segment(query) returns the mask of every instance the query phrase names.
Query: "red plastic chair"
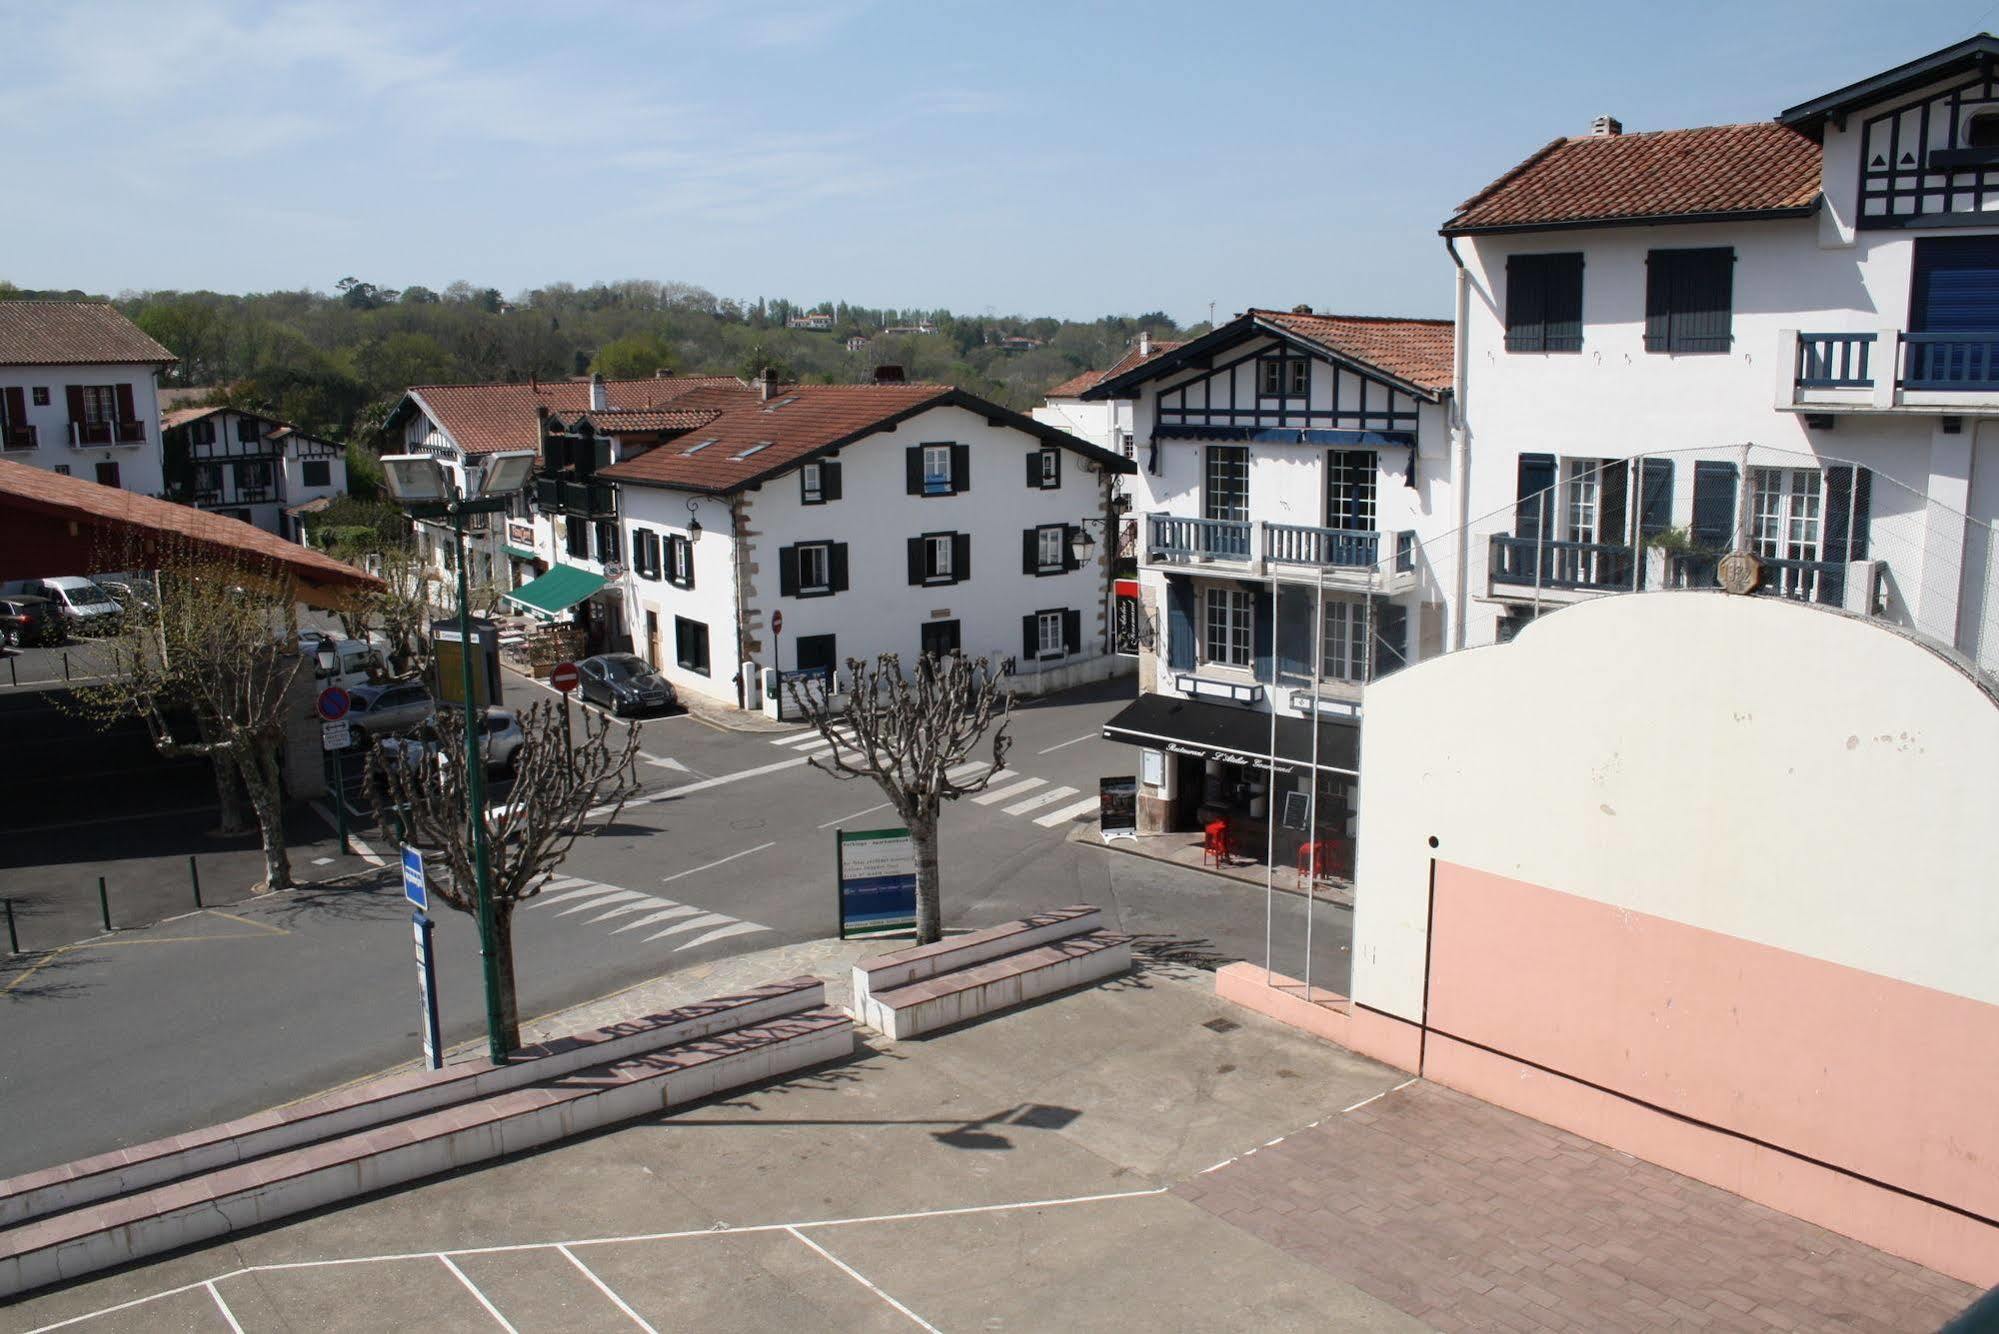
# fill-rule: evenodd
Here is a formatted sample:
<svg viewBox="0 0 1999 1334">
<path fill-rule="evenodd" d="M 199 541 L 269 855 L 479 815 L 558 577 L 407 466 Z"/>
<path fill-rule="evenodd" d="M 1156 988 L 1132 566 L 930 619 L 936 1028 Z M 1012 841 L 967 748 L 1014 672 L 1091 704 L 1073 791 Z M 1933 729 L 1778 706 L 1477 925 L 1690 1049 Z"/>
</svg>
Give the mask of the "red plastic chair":
<svg viewBox="0 0 1999 1334">
<path fill-rule="evenodd" d="M 1206 826 L 1203 853 L 1203 864 L 1206 864 L 1211 856 L 1217 866 L 1225 865 L 1232 855 L 1229 843 L 1229 826 L 1226 820 L 1211 822 Z"/>
</svg>

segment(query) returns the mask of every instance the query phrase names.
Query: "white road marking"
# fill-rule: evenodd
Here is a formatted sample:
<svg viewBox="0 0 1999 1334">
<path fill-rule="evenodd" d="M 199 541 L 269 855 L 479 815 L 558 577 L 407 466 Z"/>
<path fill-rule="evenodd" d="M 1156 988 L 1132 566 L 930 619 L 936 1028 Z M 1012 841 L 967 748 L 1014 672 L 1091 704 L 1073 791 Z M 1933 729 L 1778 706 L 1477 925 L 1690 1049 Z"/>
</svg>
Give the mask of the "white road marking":
<svg viewBox="0 0 1999 1334">
<path fill-rule="evenodd" d="M 508 1334 L 519 1333 L 455 1262 L 447 1256 L 441 1254 L 437 1257 L 465 1287 L 479 1303 Z"/>
<path fill-rule="evenodd" d="M 563 889 L 558 892 L 552 893 L 545 889 L 529 901 L 528 907 L 547 907 L 565 901 L 588 895 L 597 895 L 605 892 L 605 887 L 595 882 L 585 882 L 580 887 Z"/>
<path fill-rule="evenodd" d="M 1059 786 L 1035 795 L 1004 809 L 1004 813 L 1010 816 L 1017 816 L 1061 800 L 1076 793 L 1077 789 L 1065 786 Z"/>
<path fill-rule="evenodd" d="M 765 765 L 666 789 L 650 798 L 640 800 L 654 800 L 682 795 L 711 788 L 762 775 L 804 765 L 810 757 L 800 756 Z"/>
<path fill-rule="evenodd" d="M 794 753 L 810 755 L 822 755 L 833 751 L 838 748 L 835 742 L 825 740 L 821 737 L 806 745 L 795 747 Z"/>
<path fill-rule="evenodd" d="M 614 929 L 610 934 L 617 934 L 649 925 L 658 922 L 701 912 L 698 908 L 682 905 L 676 905 L 671 908 L 649 914 L 623 926 Z"/>
<path fill-rule="evenodd" d="M 675 947 L 675 952 L 683 951 L 713 941 L 738 935 L 767 930 L 770 928 L 755 923 L 739 921 L 731 925 L 721 927 L 708 931 L 692 940 Z"/>
<path fill-rule="evenodd" d="M 320 857 L 312 859 L 311 864 L 317 866 L 331 865 L 336 860 L 331 857 Z"/>
<path fill-rule="evenodd" d="M 724 925 L 738 920 L 728 915 L 711 912 L 688 921 L 679 923 L 662 931 L 646 937 L 646 943 L 685 932 Z"/>
<path fill-rule="evenodd" d="M 1092 796 L 1056 811 L 1039 817 L 1035 820 L 1036 824 L 1045 827 L 1052 827 L 1072 821 L 1100 808 L 1100 797 Z"/>
<path fill-rule="evenodd" d="M 787 1229 L 788 1233 L 817 1253 L 872 1292 L 919 1327 L 934 1334 L 942 1334 L 935 1327 L 820 1245 L 794 1228 Z"/>
<path fill-rule="evenodd" d="M 805 731 L 771 739 L 769 745 L 783 747 L 789 747 L 802 744 L 811 738 L 815 738 L 819 735 L 815 729 Z"/>
<path fill-rule="evenodd" d="M 769 841 L 761 845 L 740 851 L 712 862 L 661 878 L 663 884 L 716 867 L 774 846 L 774 841 Z"/>
<path fill-rule="evenodd" d="M 564 1245 L 555 1248 L 568 1259 L 634 1323 L 649 1334 L 658 1334 L 657 1330 L 643 1319 L 612 1289 L 597 1276 Z"/>
<path fill-rule="evenodd" d="M 685 772 L 693 772 L 685 764 L 671 757 L 657 757 L 640 751 L 640 756 L 648 765 Z"/>
<path fill-rule="evenodd" d="M 237 1320 L 215 1286 L 215 1281 L 211 1280 L 204 1285 L 214 1303 L 234 1334 L 244 1334 L 243 1328 Z"/>
<path fill-rule="evenodd" d="M 1037 777 L 1029 777 L 1018 783 L 999 789 L 990 789 L 972 798 L 973 803 L 981 805 L 989 805 L 1044 785 L 1047 780 Z"/>
<path fill-rule="evenodd" d="M 660 899 L 653 896 L 640 894 L 635 902 L 628 903 L 589 919 L 586 924 L 592 924 L 652 908 L 674 906 L 671 901 Z"/>
<path fill-rule="evenodd" d="M 822 830 L 843 824 L 878 811 L 889 808 L 893 803 L 889 802 L 883 802 L 876 805 L 843 817 L 821 824 L 818 828 Z"/>
<path fill-rule="evenodd" d="M 1042 750 L 1036 753 L 1043 755 L 1098 737 L 1101 733 L 1093 732 L 1057 744 Z"/>
<path fill-rule="evenodd" d="M 953 767 L 945 771 L 945 778 L 954 783 L 958 783 L 976 775 L 988 767 L 988 763 L 984 761 L 971 761 Z"/>
<path fill-rule="evenodd" d="M 617 889 L 613 887 L 603 887 L 611 891 L 599 897 L 577 903 L 573 906 L 564 909 L 558 916 L 566 916 L 597 907 L 643 897 L 638 891 Z"/>
<path fill-rule="evenodd" d="M 378 866 L 387 865 L 386 861 L 373 851 L 372 847 L 350 831 L 348 838 L 349 844 L 362 859 Z M 330 829 L 338 829 L 338 825 L 332 812 L 328 810 L 322 802 L 315 800 L 308 803 Z M 51 828 L 58 827 L 44 825 L 37 828 Z"/>
</svg>

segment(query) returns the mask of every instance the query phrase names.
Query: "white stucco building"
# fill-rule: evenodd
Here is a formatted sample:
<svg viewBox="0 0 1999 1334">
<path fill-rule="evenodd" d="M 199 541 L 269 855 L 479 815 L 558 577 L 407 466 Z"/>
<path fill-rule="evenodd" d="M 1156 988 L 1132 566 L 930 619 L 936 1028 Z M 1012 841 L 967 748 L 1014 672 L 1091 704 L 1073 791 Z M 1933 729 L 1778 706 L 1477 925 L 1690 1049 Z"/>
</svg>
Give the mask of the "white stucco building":
<svg viewBox="0 0 1999 1334">
<path fill-rule="evenodd" d="M 1999 42 L 1983 35 L 1751 124 L 1630 134 L 1606 116 L 1586 135 L 1555 140 L 1471 198 L 1442 228 L 1460 268 L 1471 459 L 1465 575 L 1469 643 L 1507 634 L 1539 610 L 1606 590 L 1713 584 L 1721 552 L 1752 552 L 1758 591 L 1883 616 L 1958 649 L 1991 671 L 1999 662 L 1987 524 L 1999 514 L 1999 86 L 1989 73 Z"/>
<path fill-rule="evenodd" d="M 1111 479 L 1130 465 L 1116 455 L 948 386 L 894 382 L 855 386 L 744 384 L 733 380 L 691 389 L 664 406 L 557 409 L 549 414 L 536 504 L 558 516 L 563 547 L 549 573 L 620 609 L 631 650 L 653 662 L 679 689 L 756 708 L 785 672 L 819 672 L 888 651 L 911 661 L 921 652 L 958 650 L 1008 666 L 1016 692 L 1031 694 L 1110 675 L 1123 664 L 1109 652 L 1105 528 Z M 591 553 L 569 556 L 571 540 Z"/>
<path fill-rule="evenodd" d="M 149 496 L 160 496 L 164 490 L 157 377 L 178 359 L 108 304 L 88 302 L 0 301 L 0 457 Z"/>
<path fill-rule="evenodd" d="M 347 493 L 345 450 L 338 443 L 307 435 L 286 421 L 236 408 L 196 406 L 170 410 L 161 418 L 166 492 L 171 499 L 238 519 L 297 541 L 301 521 L 287 511 Z"/>
</svg>

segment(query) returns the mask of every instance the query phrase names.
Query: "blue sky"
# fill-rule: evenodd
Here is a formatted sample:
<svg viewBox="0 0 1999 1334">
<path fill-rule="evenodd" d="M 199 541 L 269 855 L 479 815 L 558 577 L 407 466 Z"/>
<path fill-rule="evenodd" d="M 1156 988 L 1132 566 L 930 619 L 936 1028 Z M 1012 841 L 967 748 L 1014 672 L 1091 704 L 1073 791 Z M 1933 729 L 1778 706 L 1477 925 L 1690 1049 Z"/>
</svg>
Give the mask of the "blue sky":
<svg viewBox="0 0 1999 1334">
<path fill-rule="evenodd" d="M 326 289 L 347 273 L 389 287 L 467 280 L 511 293 L 543 283 L 641 277 L 692 282 L 722 294 L 1079 317 L 1162 308 L 1185 322 L 1264 304 L 1369 313 L 1449 314 L 1450 269 L 1434 230 L 1454 204 L 1541 144 L 1608 111 L 1634 130 L 1751 120 L 1957 40 L 1999 19 L 1994 0 L 1881 3 L 1318 3 L 797 3 L 254 5 L 178 0 L 133 5 L 0 2 L 0 125 L 7 126 L 10 196 L 0 219 L 0 277 L 30 288 Z"/>
</svg>

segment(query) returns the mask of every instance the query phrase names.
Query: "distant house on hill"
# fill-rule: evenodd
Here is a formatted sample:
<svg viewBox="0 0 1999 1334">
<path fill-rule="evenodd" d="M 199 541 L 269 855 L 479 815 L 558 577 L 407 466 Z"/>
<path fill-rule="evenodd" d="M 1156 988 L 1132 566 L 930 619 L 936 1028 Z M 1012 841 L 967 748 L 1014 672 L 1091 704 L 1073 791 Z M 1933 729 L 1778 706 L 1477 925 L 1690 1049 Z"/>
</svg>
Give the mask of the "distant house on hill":
<svg viewBox="0 0 1999 1334">
<path fill-rule="evenodd" d="M 925 320 L 916 324 L 891 326 L 883 331 L 885 335 L 894 336 L 927 335 L 937 333 L 937 328 L 933 322 Z"/>
<path fill-rule="evenodd" d="M 811 312 L 789 316 L 787 320 L 787 328 L 811 331 L 830 331 L 834 325 L 834 315 L 826 312 Z"/>
<path fill-rule="evenodd" d="M 870 339 L 863 335 L 856 334 L 849 337 L 844 344 L 849 353 L 858 353 L 865 350 L 870 345 Z"/>
<path fill-rule="evenodd" d="M 169 411 L 162 417 L 163 469 L 167 498 L 237 519 L 293 540 L 300 540 L 301 515 L 290 512 L 307 504 L 347 493 L 345 450 L 340 444 L 304 433 L 290 423 L 266 415 L 224 406 L 193 406 Z"/>
</svg>

